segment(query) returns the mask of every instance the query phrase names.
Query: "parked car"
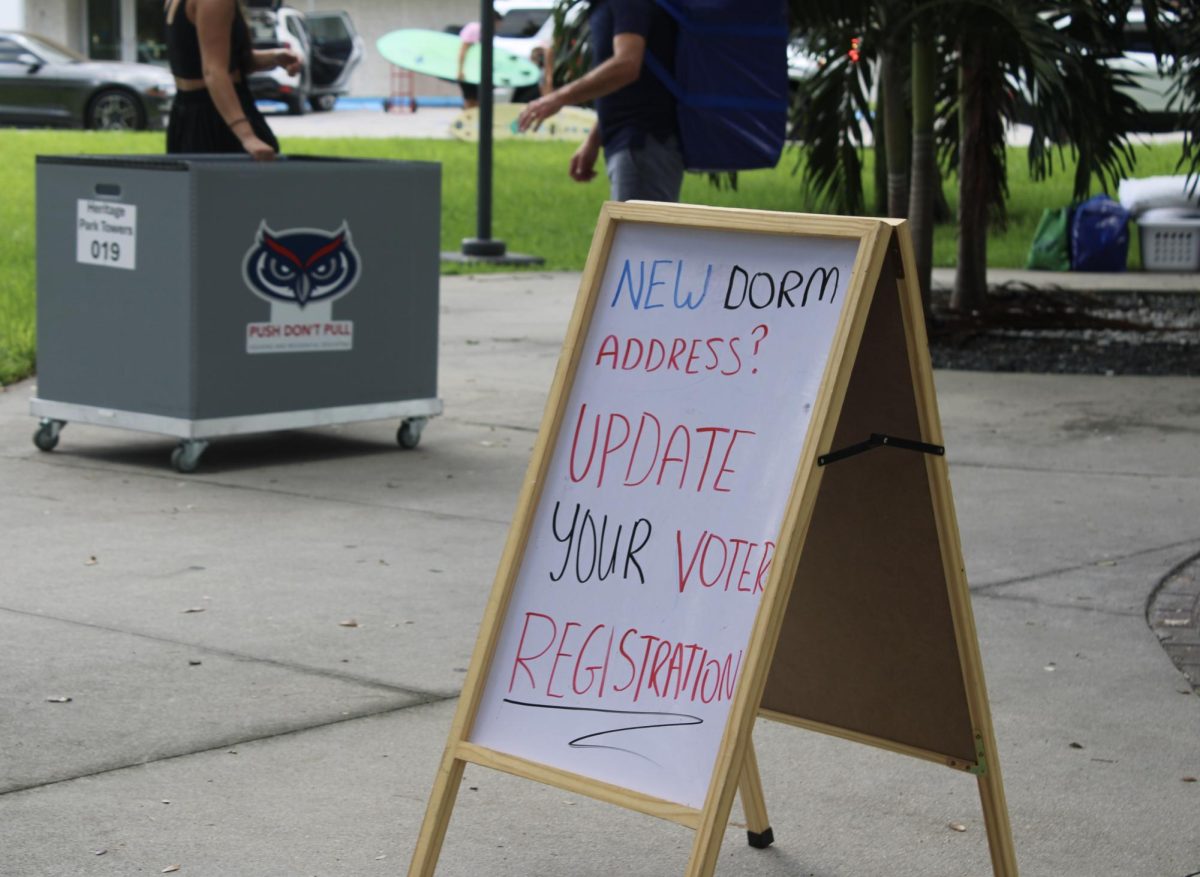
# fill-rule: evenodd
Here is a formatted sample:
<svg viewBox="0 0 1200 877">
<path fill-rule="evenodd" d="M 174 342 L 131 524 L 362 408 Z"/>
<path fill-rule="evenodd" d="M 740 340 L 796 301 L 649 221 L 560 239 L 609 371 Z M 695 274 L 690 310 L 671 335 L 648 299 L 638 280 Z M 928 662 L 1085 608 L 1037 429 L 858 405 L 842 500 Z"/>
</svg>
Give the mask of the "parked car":
<svg viewBox="0 0 1200 877">
<path fill-rule="evenodd" d="M 363 57 L 363 42 L 346 12 L 303 13 L 276 0 L 250 0 L 247 5 L 253 45 L 257 49 L 289 48 L 301 57 L 302 65 L 298 74 L 291 75 L 281 68 L 252 74 L 249 79 L 250 90 L 257 99 L 283 101 L 291 114 L 302 114 L 309 108 L 319 111 L 333 110 L 338 96 L 348 92 L 350 76 Z"/>
<path fill-rule="evenodd" d="M 495 0 L 493 7 L 503 16 L 496 25 L 494 46 L 525 58 L 531 58 L 535 48 L 548 44 L 553 36 L 553 14 L 554 0 Z"/>
<path fill-rule="evenodd" d="M 158 66 L 132 63 L 90 61 L 72 50 L 43 37 L 19 31 L 0 31 L 0 124 L 107 129 L 164 128 L 175 91 L 174 81 L 169 72 Z"/>
<path fill-rule="evenodd" d="M 1143 8 L 1136 4 L 1128 10 L 1121 36 L 1120 53 L 1103 56 L 1103 63 L 1112 70 L 1123 74 L 1129 81 L 1117 87 L 1137 103 L 1137 117 L 1131 131 L 1143 133 L 1159 133 L 1183 130 L 1187 122 L 1176 108 L 1169 105 L 1173 79 L 1168 70 L 1170 58 L 1164 58 L 1164 64 L 1159 64 L 1150 41 Z M 1032 99 L 1026 84 L 1013 81 L 1012 85 L 1016 100 L 1016 122 L 1030 125 L 1033 117 L 1031 103 Z M 1064 28 L 1070 21 L 1064 18 L 1058 25 Z"/>
<path fill-rule="evenodd" d="M 1184 129 L 1185 121 L 1169 104 L 1172 79 L 1159 65 L 1150 40 L 1143 8 L 1136 6 L 1129 10 L 1122 36 L 1122 54 L 1106 60 L 1109 66 L 1126 74 L 1132 81 L 1131 85 L 1122 89 L 1137 102 L 1140 110 L 1138 129 L 1147 132 L 1165 132 Z"/>
</svg>

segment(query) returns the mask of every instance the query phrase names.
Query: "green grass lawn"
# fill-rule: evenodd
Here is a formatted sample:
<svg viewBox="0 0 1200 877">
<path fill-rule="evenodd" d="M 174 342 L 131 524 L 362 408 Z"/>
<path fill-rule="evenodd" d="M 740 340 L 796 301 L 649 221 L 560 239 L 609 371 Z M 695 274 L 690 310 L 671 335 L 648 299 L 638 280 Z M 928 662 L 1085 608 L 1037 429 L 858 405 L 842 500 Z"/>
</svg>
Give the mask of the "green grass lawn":
<svg viewBox="0 0 1200 877">
<path fill-rule="evenodd" d="M 0 129 L 0 193 L 0 373 L 0 386 L 30 374 L 35 364 L 35 288 L 34 170 L 36 155 L 161 153 L 162 133 L 53 132 Z M 495 143 L 492 237 L 504 240 L 510 251 L 540 255 L 549 270 L 580 270 L 585 260 L 599 208 L 607 196 L 607 182 L 602 176 L 589 184 L 576 184 L 566 176 L 572 144 L 504 141 Z M 436 161 L 443 165 L 441 240 L 443 250 L 459 250 L 462 238 L 475 237 L 475 145 L 454 140 L 284 139 L 283 146 L 287 153 Z M 1013 148 L 1010 155 L 1010 220 L 1006 231 L 994 231 L 989 239 L 989 264 L 994 267 L 1021 267 L 1043 208 L 1062 206 L 1070 200 L 1071 165 L 1048 182 L 1034 183 L 1027 178 L 1025 150 Z M 795 169 L 796 153 L 787 153 L 776 169 L 741 173 L 736 190 L 713 188 L 704 176 L 688 175 L 681 200 L 690 203 L 784 211 L 811 212 L 816 206 L 805 201 Z M 1136 175 L 1172 174 L 1181 151 L 1178 144 L 1139 148 Z M 955 264 L 955 228 L 949 223 L 936 231 L 934 260 L 939 267 Z M 484 270 L 445 263 L 446 273 Z M 1138 265 L 1135 242 L 1129 265 Z M 947 194 L 954 207 L 953 185 L 947 185 Z M 872 171 L 868 154 L 867 180 Z"/>
</svg>

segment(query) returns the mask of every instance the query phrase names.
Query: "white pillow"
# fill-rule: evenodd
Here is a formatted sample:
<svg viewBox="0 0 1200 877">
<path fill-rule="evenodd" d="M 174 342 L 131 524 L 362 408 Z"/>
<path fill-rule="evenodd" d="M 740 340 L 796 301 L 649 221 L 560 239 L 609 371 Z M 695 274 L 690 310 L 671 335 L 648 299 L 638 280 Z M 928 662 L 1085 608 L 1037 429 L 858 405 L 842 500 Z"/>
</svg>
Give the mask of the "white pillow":
<svg viewBox="0 0 1200 877">
<path fill-rule="evenodd" d="M 1187 176 L 1158 176 L 1139 179 L 1124 179 L 1120 181 L 1118 192 L 1118 201 L 1135 217 L 1149 209 L 1165 207 L 1200 207 L 1200 186 L 1189 187 Z"/>
</svg>

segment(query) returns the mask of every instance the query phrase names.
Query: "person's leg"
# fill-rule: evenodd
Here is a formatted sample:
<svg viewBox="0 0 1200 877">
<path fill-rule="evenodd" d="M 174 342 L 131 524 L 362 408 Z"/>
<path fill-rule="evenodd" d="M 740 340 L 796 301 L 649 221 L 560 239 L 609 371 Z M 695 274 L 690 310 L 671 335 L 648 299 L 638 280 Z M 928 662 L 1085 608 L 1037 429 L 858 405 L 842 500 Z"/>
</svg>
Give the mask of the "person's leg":
<svg viewBox="0 0 1200 877">
<path fill-rule="evenodd" d="M 626 149 L 605 157 L 612 201 L 643 200 L 678 202 L 684 170 L 682 155 L 674 135 L 663 141 L 647 136 L 642 147 Z"/>
<path fill-rule="evenodd" d="M 631 200 L 638 188 L 638 168 L 631 154 L 633 150 L 627 148 L 614 153 L 605 152 L 605 165 L 610 184 L 610 200 L 621 201 Z"/>
<path fill-rule="evenodd" d="M 642 149 L 638 150 L 639 176 L 641 183 L 641 193 L 638 197 L 644 200 L 678 202 L 684 173 L 683 157 L 676 137 L 672 135 L 662 142 L 648 135 Z"/>
</svg>

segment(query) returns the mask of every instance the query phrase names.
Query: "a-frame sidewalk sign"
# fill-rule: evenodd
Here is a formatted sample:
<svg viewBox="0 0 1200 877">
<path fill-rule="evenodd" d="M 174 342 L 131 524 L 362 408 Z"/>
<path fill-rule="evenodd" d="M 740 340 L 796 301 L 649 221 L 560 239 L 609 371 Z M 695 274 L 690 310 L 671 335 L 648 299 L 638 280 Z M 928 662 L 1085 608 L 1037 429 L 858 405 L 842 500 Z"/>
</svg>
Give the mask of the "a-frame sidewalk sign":
<svg viewBox="0 0 1200 877">
<path fill-rule="evenodd" d="M 433 876 L 466 764 L 482 765 L 694 828 L 688 876 L 712 875 L 735 795 L 740 790 L 753 847 L 773 841 L 750 735 L 759 716 L 933 761 L 977 777 L 994 874 L 1015 877 L 1017 868 L 948 477 L 909 232 L 905 222 L 645 203 L 606 203 L 600 216 L 539 434 L 411 864 L 411 877 Z"/>
</svg>

